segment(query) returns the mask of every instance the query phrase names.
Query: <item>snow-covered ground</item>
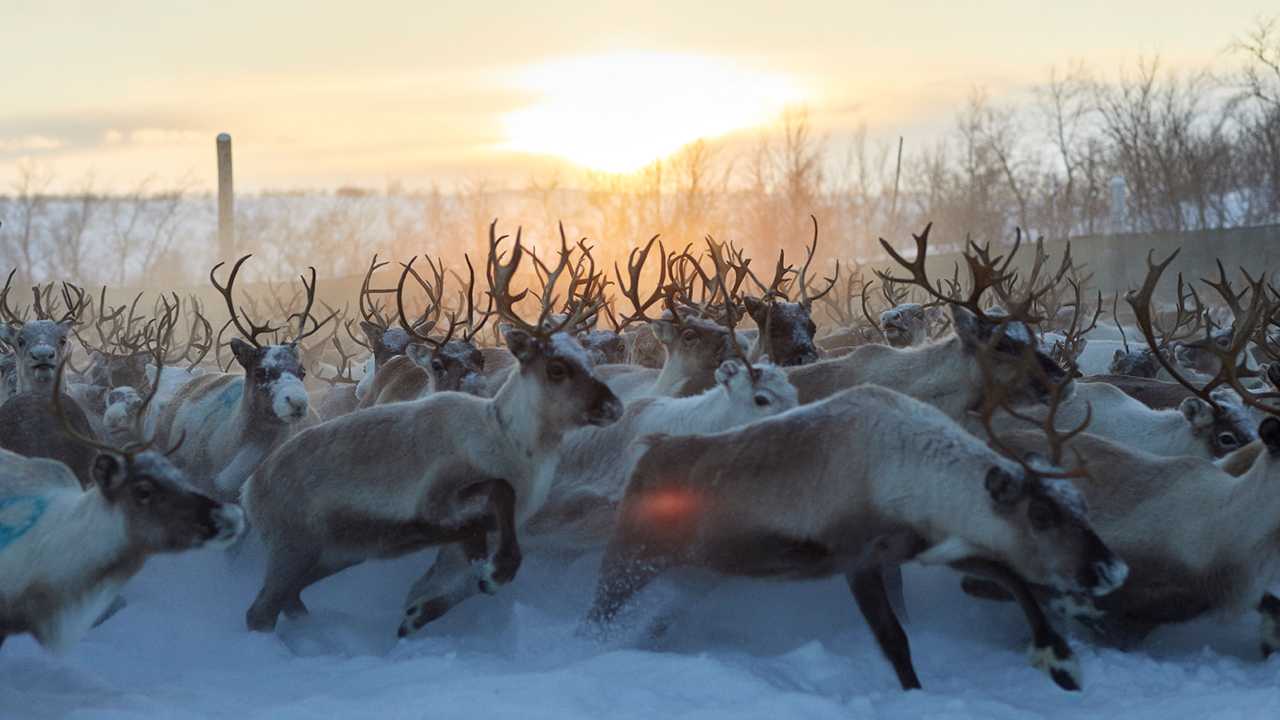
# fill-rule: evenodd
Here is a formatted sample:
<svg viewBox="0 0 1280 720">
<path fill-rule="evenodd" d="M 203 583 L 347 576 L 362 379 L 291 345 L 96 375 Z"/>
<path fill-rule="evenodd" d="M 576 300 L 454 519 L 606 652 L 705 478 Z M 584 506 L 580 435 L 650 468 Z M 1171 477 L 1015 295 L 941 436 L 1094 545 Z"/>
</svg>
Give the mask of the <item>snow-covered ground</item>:
<svg viewBox="0 0 1280 720">
<path fill-rule="evenodd" d="M 1013 606 L 977 602 L 962 596 L 950 571 L 907 568 L 908 632 L 924 691 L 904 693 L 879 653 L 842 580 L 793 585 L 729 580 L 688 607 L 661 641 L 625 639 L 606 645 L 574 636 L 593 591 L 599 554 L 566 563 L 529 557 L 514 585 L 496 597 L 476 597 L 411 641 L 395 639 L 403 593 L 431 558 L 429 554 L 353 568 L 305 592 L 313 616 L 299 622 L 282 621 L 277 635 L 249 634 L 242 619 L 260 580 L 260 551 L 250 546 L 235 559 L 212 551 L 154 560 L 125 591 L 130 605 L 61 658 L 44 653 L 30 638 L 11 638 L 0 650 L 0 718 L 485 718 L 769 718 L 1161 718 L 1259 718 L 1280 716 L 1280 657 L 1259 661 L 1256 616 L 1225 624 L 1208 621 L 1157 633 L 1137 652 L 1093 648 L 1072 637 L 1086 674 L 1084 693 L 1065 693 L 1025 663 L 1026 628 Z M 674 581 L 662 581 L 644 597 L 652 607 L 677 597 Z"/>
</svg>

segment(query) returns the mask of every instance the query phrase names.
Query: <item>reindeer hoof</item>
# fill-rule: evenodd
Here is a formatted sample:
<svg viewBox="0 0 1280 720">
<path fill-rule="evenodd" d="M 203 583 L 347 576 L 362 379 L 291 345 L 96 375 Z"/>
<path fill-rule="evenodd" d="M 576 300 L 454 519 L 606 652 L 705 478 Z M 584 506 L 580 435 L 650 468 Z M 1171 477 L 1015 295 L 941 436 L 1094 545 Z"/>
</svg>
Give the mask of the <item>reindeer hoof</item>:
<svg viewBox="0 0 1280 720">
<path fill-rule="evenodd" d="M 1012 595 L 997 583 L 987 580 L 970 576 L 964 576 L 961 580 L 961 590 L 970 596 L 976 598 L 993 601 L 1013 601 Z"/>
<path fill-rule="evenodd" d="M 1029 653 L 1029 661 L 1032 666 L 1048 674 L 1055 683 L 1065 690 L 1072 691 L 1080 691 L 1083 685 L 1081 669 L 1077 658 L 1063 639 L 1058 636 L 1048 645 L 1031 647 Z"/>
<path fill-rule="evenodd" d="M 438 597 L 428 600 L 420 600 L 408 606 L 405 611 L 405 616 L 398 631 L 398 637 L 403 638 L 415 633 L 420 630 L 427 624 L 441 617 L 449 611 L 451 605 L 443 598 Z"/>
<path fill-rule="evenodd" d="M 1261 650 L 1264 660 L 1280 649 L 1280 599 L 1268 594 L 1259 605 L 1258 609 L 1261 614 L 1261 625 L 1260 629 L 1261 641 Z"/>
<path fill-rule="evenodd" d="M 255 605 L 246 614 L 246 624 L 248 629 L 253 632 L 272 633 L 275 629 L 278 615 L 277 611 L 268 613 L 261 610 Z"/>
</svg>

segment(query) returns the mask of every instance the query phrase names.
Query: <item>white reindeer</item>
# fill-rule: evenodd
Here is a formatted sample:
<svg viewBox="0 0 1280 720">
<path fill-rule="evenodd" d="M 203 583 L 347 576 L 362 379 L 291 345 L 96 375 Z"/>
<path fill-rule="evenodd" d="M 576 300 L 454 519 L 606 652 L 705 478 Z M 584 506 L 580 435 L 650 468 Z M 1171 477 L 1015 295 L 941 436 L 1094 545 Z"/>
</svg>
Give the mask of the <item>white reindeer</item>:
<svg viewBox="0 0 1280 720">
<path fill-rule="evenodd" d="M 320 420 L 310 410 L 308 393 L 303 383 L 306 376 L 298 344 L 329 321 L 318 321 L 310 314 L 315 294 L 315 270 L 310 283 L 303 278 L 307 299 L 305 309 L 291 317 L 299 318 L 299 329 L 292 339 L 282 344 L 261 345 L 257 338 L 278 329 L 255 324 L 250 318 L 246 329 L 231 294 L 240 268 L 251 255 L 245 255 L 234 264 L 225 288 L 215 278 L 221 262 L 210 271 L 210 280 L 225 299 L 232 321 L 245 339 L 232 338 L 230 348 L 245 374 L 212 373 L 198 377 L 182 386 L 156 421 L 162 444 L 171 444 L 179 437 L 186 438 L 173 458 L 197 487 L 222 499 L 234 499 L 244 481 L 271 451 L 300 428 Z"/>
<path fill-rule="evenodd" d="M 521 560 L 514 528 L 542 508 L 552 485 L 562 436 L 576 426 L 612 424 L 622 413 L 622 403 L 594 376 L 590 358 L 572 336 L 542 327 L 558 275 L 571 266 L 570 251 L 562 246 L 560 264 L 548 279 L 538 323 L 522 322 L 514 312 L 510 281 L 524 253 L 518 234 L 509 264 L 501 264 L 494 224 L 490 228 L 489 284 L 499 312 L 509 323 L 503 336 L 520 366 L 493 399 L 445 391 L 417 401 L 377 406 L 311 428 L 286 441 L 259 469 L 243 489 L 242 500 L 270 555 L 262 590 L 245 617 L 251 630 L 271 631 L 281 611 L 291 616 L 306 612 L 299 593 L 310 584 L 368 558 L 394 556 L 436 545 L 461 543 L 480 583 L 491 589 L 512 579 Z M 565 326 L 599 308 L 595 301 L 579 306 Z"/>
</svg>

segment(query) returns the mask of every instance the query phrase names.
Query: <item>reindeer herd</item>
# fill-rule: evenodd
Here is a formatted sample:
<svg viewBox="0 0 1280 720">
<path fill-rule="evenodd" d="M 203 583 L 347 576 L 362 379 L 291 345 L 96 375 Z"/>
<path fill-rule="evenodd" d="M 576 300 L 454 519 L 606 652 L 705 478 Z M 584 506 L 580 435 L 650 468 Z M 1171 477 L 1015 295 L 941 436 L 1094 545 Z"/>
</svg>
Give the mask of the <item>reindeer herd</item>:
<svg viewBox="0 0 1280 720">
<path fill-rule="evenodd" d="M 569 557 L 603 551 L 597 587 L 581 633 L 605 638 L 634 622 L 645 586 L 675 568 L 700 568 L 721 576 L 808 580 L 841 574 L 903 688 L 920 688 L 902 623 L 903 563 L 949 566 L 966 594 L 980 600 L 1016 603 L 1030 625 L 1031 662 L 1067 690 L 1082 687 L 1080 668 L 1059 627 L 1072 622 L 1099 642 L 1131 648 L 1156 627 L 1212 614 L 1260 612 L 1262 654 L 1280 649 L 1280 600 L 1269 593 L 1280 566 L 1280 295 L 1265 275 L 1169 282 L 1171 301 L 1155 299 L 1172 257 L 1150 262 L 1144 283 L 1108 305 L 1069 252 L 1053 263 L 1040 244 L 968 245 L 950 278 L 929 276 L 929 227 L 916 237 L 911 261 L 882 239 L 894 269 L 875 271 L 836 262 L 832 276 L 814 282 L 818 224 L 798 270 L 780 253 L 766 282 L 742 250 L 707 237 L 704 248 L 670 252 L 656 235 L 607 272 L 585 239 L 537 254 L 520 236 L 500 236 L 493 222 L 483 263 L 371 259 L 351 312 L 318 300 L 314 269 L 290 297 L 273 285 L 255 294 L 235 285 L 250 255 L 209 271 L 221 308 L 172 292 L 116 305 L 69 282 L 36 286 L 24 305 L 10 273 L 0 303 L 0 637 L 30 632 L 42 645 L 62 649 L 127 605 L 121 589 L 152 554 L 238 545 L 248 530 L 267 552 L 263 585 L 244 616 L 250 631 L 272 632 L 281 617 L 304 616 L 306 588 L 361 562 L 437 548 L 432 566 L 408 589 L 398 635 L 410 637 L 473 595 L 496 593 L 516 579 L 525 552 Z"/>
</svg>

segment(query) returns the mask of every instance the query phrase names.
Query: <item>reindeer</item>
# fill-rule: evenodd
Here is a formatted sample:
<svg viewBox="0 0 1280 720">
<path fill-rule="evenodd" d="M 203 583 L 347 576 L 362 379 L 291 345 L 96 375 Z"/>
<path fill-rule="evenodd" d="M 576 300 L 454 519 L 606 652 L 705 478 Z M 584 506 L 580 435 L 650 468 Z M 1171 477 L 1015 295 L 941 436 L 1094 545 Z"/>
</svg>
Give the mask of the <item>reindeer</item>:
<svg viewBox="0 0 1280 720">
<path fill-rule="evenodd" d="M 0 645 L 8 635 L 31 633 L 43 647 L 60 652 L 73 645 L 118 599 L 118 590 L 141 569 L 150 555 L 179 552 L 202 547 L 225 547 L 237 540 L 244 528 L 243 514 L 237 506 L 220 503 L 190 488 L 182 474 L 149 440 L 113 446 L 83 435 L 67 417 L 60 388 L 63 364 L 59 364 L 54 378 L 54 409 L 62 421 L 62 431 L 96 453 L 92 471 L 92 485 L 84 490 L 64 464 L 46 459 L 26 458 L 0 450 L 0 507 L 4 510 L 6 529 L 0 543 Z"/>
<path fill-rule="evenodd" d="M 358 297 L 359 308 L 362 318 L 359 325 L 363 340 L 353 331 L 349 322 L 344 324 L 348 337 L 356 344 L 371 353 L 360 368 L 361 376 L 355 379 L 348 365 L 353 356 L 346 353 L 336 335 L 331 340 L 340 357 L 341 368 L 336 368 L 333 376 L 324 379 L 330 383 L 330 389 L 321 400 L 317 409 L 320 417 L 326 420 L 341 416 L 355 410 L 367 395 L 377 372 L 394 358 L 403 355 L 412 338 L 402 327 L 392 325 L 383 311 L 383 305 L 372 296 L 394 292 L 389 289 L 371 287 L 374 273 L 390 263 L 385 261 L 380 262 L 375 254 L 363 279 Z"/>
<path fill-rule="evenodd" d="M 1105 383 L 1080 383 L 1075 386 L 1073 396 L 1056 410 L 1058 420 L 1072 426 L 1090 417 L 1089 432 L 1129 447 L 1156 455 L 1220 458 L 1255 440 L 1254 422 L 1237 394 L 1225 388 L 1183 399 L 1176 409 L 1153 410 L 1116 387 Z M 1049 411 L 1042 404 L 1000 414 L 992 424 L 997 431 L 1008 431 L 1027 419 L 1040 422 Z"/>
<path fill-rule="evenodd" d="M 413 268 L 416 257 L 405 264 L 395 291 L 398 320 L 402 331 L 411 339 L 403 356 L 390 358 L 376 373 L 368 391 L 358 403 L 359 408 L 418 399 L 434 392 L 457 391 L 481 394 L 485 386 L 484 356 L 474 342 L 492 313 L 485 311 L 477 322 L 474 298 L 475 273 L 468 256 L 466 260 L 469 274 L 465 297 L 466 316 L 450 315 L 442 338 L 434 338 L 430 335 L 440 324 L 444 310 L 444 266 L 442 261 L 437 265 L 427 256 L 427 262 L 432 271 L 433 282 L 425 282 Z M 419 318 L 411 322 L 404 310 L 404 289 L 406 280 L 412 274 L 427 294 L 427 306 Z M 455 341 L 454 334 L 460 327 L 463 331 Z"/>
<path fill-rule="evenodd" d="M 291 617 L 307 612 L 299 594 L 307 586 L 367 558 L 396 556 L 431 546 L 460 543 L 483 589 L 490 592 L 513 578 L 522 558 L 514 529 L 542 507 L 551 488 L 562 436 L 573 427 L 610 424 L 620 417 L 623 405 L 595 375 L 588 354 L 563 330 L 599 308 L 583 304 L 559 327 L 547 329 L 542 323 L 550 312 L 554 279 L 567 270 L 576 279 L 569 248 L 562 244 L 560 260 L 543 294 L 540 318 L 531 324 L 517 316 L 510 284 L 524 253 L 518 231 L 510 260 L 504 265 L 494 222 L 490 227 L 486 274 L 497 311 L 506 321 L 503 338 L 520 365 L 493 399 L 445 391 L 416 401 L 374 407 L 313 427 L 288 440 L 260 467 L 244 488 L 241 496 L 253 525 L 259 530 L 270 555 L 264 585 L 245 617 L 251 631 L 272 631 L 281 611 Z"/>
<path fill-rule="evenodd" d="M 1226 347 L 1213 344 L 1219 370 L 1200 393 L 1229 386 L 1247 406 L 1266 415 L 1257 428 L 1258 439 L 1215 462 L 1199 458 L 1160 458 L 1125 447 L 1103 437 L 1086 434 L 1072 440 L 1072 448 L 1086 463 L 1089 473 L 1076 481 L 1093 510 L 1091 516 L 1103 540 L 1131 564 L 1130 580 L 1111 597 L 1086 600 L 1042 588 L 1055 610 L 1078 620 L 1107 641 L 1128 647 L 1162 624 L 1184 622 L 1210 613 L 1233 614 L 1255 607 L 1263 614 L 1262 652 L 1265 656 L 1280 648 L 1280 601 L 1267 591 L 1280 577 L 1280 511 L 1273 488 L 1280 479 L 1280 409 L 1274 392 L 1253 393 L 1240 381 L 1238 357 L 1247 350 L 1251 333 L 1268 309 L 1261 282 L 1249 279 L 1255 295 L 1236 317 L 1236 326 Z M 1156 336 L 1150 299 L 1172 256 L 1158 264 L 1148 257 L 1148 274 L 1141 288 L 1125 296 L 1136 313 L 1138 326 L 1150 344 Z M 1041 452 L 1045 439 L 1025 432 L 1010 432 L 1000 440 L 1019 452 Z M 971 594 L 998 598 L 1001 594 L 974 580 L 964 585 Z M 1185 381 L 1177 367 L 1166 358 L 1161 360 L 1165 370 Z"/>
<path fill-rule="evenodd" d="M 922 345 L 930 340 L 929 332 L 931 320 L 930 313 L 932 309 L 917 303 L 902 303 L 881 313 L 879 319 L 879 323 L 886 341 L 890 347 L 903 348 Z"/>
<path fill-rule="evenodd" d="M 884 345 L 862 345 L 843 357 L 787 369 L 789 378 L 796 387 L 802 404 L 825 398 L 853 385 L 870 383 L 888 387 L 935 406 L 955 420 L 964 420 L 967 412 L 978 404 L 982 390 L 976 350 L 993 337 L 993 332 L 1010 317 L 1034 319 L 1029 309 L 1047 286 L 1031 285 L 1025 298 L 1015 300 L 1006 289 L 1002 291 L 1011 314 L 1006 315 L 984 312 L 979 302 L 985 292 L 1009 281 L 1008 265 L 1016 251 L 1016 246 L 1001 265 L 989 257 L 989 250 L 972 244 L 966 255 L 974 284 L 964 299 L 958 293 L 946 294 L 929 280 L 925 267 L 931 223 L 920 235 L 913 235 L 918 250 L 914 261 L 906 261 L 882 238 L 882 245 L 897 263 L 911 273 L 909 280 L 881 274 L 881 282 L 918 285 L 938 301 L 949 305 L 952 319 L 952 334 L 921 346 L 898 349 Z M 1007 379 L 1018 375 L 1015 371 L 1021 362 L 1026 346 L 1038 346 L 1027 323 L 1018 322 L 1001 331 L 995 353 L 998 374 Z M 1066 372 L 1038 348 L 1034 354 L 1053 382 L 1061 378 Z M 1022 400 L 1034 403 L 1042 399 L 1046 388 L 1033 379 L 1021 392 Z"/>
<path fill-rule="evenodd" d="M 757 325 L 759 332 L 749 352 L 749 357 L 754 360 L 766 355 L 782 366 L 804 365 L 817 361 L 820 355 L 814 340 L 818 329 L 812 318 L 813 303 L 829 294 L 839 279 L 840 266 L 836 263 L 834 276 L 825 279 L 828 287 L 815 294 L 811 294 L 807 274 L 816 253 L 818 238 L 818 224 L 815 216 L 811 215 L 813 230 L 812 242 L 806 249 L 806 259 L 796 277 L 794 287 L 799 293 L 797 301 L 792 302 L 782 288 L 791 269 L 785 262 L 785 253 L 780 250 L 773 280 L 767 287 L 751 272 L 739 255 L 734 259 L 763 292 L 759 298 L 747 295 L 743 296 L 743 302 L 748 313 Z"/>
<path fill-rule="evenodd" d="M 609 538 L 626 482 L 637 456 L 632 447 L 633 440 L 658 431 L 679 434 L 714 432 L 736 427 L 797 407 L 796 395 L 780 368 L 767 363 L 755 367 L 746 362 L 743 350 L 737 347 L 738 359 L 728 360 L 716 371 L 717 387 L 696 396 L 677 398 L 664 397 L 642 398 L 628 404 L 621 420 L 606 427 L 588 427 L 571 431 L 564 440 L 553 486 L 544 505 L 521 530 L 525 550 L 532 544 L 539 549 L 575 554 L 601 547 Z M 400 636 L 416 632 L 480 590 L 470 579 L 465 554 L 455 546 L 442 549 L 433 565 L 408 593 Z"/>
<path fill-rule="evenodd" d="M 302 282 L 306 296 L 305 308 L 288 319 L 298 318 L 298 330 L 287 342 L 265 345 L 258 341 L 264 334 L 275 333 L 279 328 L 257 324 L 250 318 L 242 319 L 233 297 L 234 284 L 241 267 L 252 255 L 245 255 L 233 265 L 225 286 L 219 284 L 216 274 L 223 262 L 210 269 L 210 281 L 223 297 L 231 317 L 226 325 L 235 327 L 244 339 L 234 338 L 229 342 L 236 361 L 244 369 L 244 375 L 213 373 L 197 377 L 180 388 L 157 421 L 161 442 L 167 444 L 181 435 L 187 438 L 173 458 L 176 465 L 184 470 L 196 486 L 216 497 L 234 500 L 241 485 L 269 453 L 302 426 L 319 420 L 309 412 L 309 397 L 303 384 L 306 374 L 301 362 L 299 343 L 322 328 L 334 315 L 321 321 L 311 314 L 315 296 L 315 271 L 312 267 L 310 283 L 303 275 Z"/>
<path fill-rule="evenodd" d="M 801 580 L 844 573 L 862 612 L 904 688 L 919 688 L 905 635 L 888 601 L 881 570 L 910 560 L 984 573 L 1020 596 L 1034 630 L 1034 656 L 1065 689 L 1080 687 L 1068 645 L 1048 624 L 1024 585 L 1023 578 L 1089 594 L 1105 594 L 1123 582 L 1126 566 L 1094 535 L 1077 494 L 1067 482 L 1043 477 L 991 450 L 935 408 L 886 388 L 860 385 L 813 404 L 727 432 L 680 437 L 652 436 L 632 474 L 619 513 L 619 524 L 605 554 L 588 628 L 602 631 L 655 576 L 675 566 L 699 566 L 729 575 Z"/>
<path fill-rule="evenodd" d="M 84 308 L 85 298 L 84 292 L 66 283 L 62 284 L 66 312 L 55 321 L 37 288 L 34 289 L 36 320 L 27 320 L 18 316 L 9 306 L 7 301 L 16 269 L 10 272 L 5 285 L 0 291 L 0 339 L 13 350 L 16 382 L 15 394 L 36 391 L 49 395 L 56 368 L 68 351 L 68 335 L 75 324 L 78 313 Z"/>
<path fill-rule="evenodd" d="M 660 370 L 630 365 L 609 365 L 599 368 L 599 374 L 619 397 L 628 402 L 641 397 L 685 397 L 699 394 L 715 385 L 714 372 L 725 360 L 733 356 L 734 339 L 728 329 L 716 319 L 724 315 L 724 310 L 709 302 L 697 303 L 693 301 L 692 280 L 686 279 L 667 285 L 668 273 L 674 275 L 679 257 L 668 262 L 665 250 L 659 242 L 659 277 L 653 292 L 642 298 L 640 288 L 640 275 L 658 237 L 654 236 L 644 248 L 634 248 L 628 260 L 628 280 L 624 281 L 621 271 L 615 266 L 618 288 L 634 309 L 626 321 L 644 321 L 667 352 Z M 649 318 L 648 311 L 662 300 L 668 306 L 661 315 Z M 710 290 L 709 279 L 703 283 L 704 291 Z M 683 256 L 697 264 L 686 252 Z"/>
</svg>

